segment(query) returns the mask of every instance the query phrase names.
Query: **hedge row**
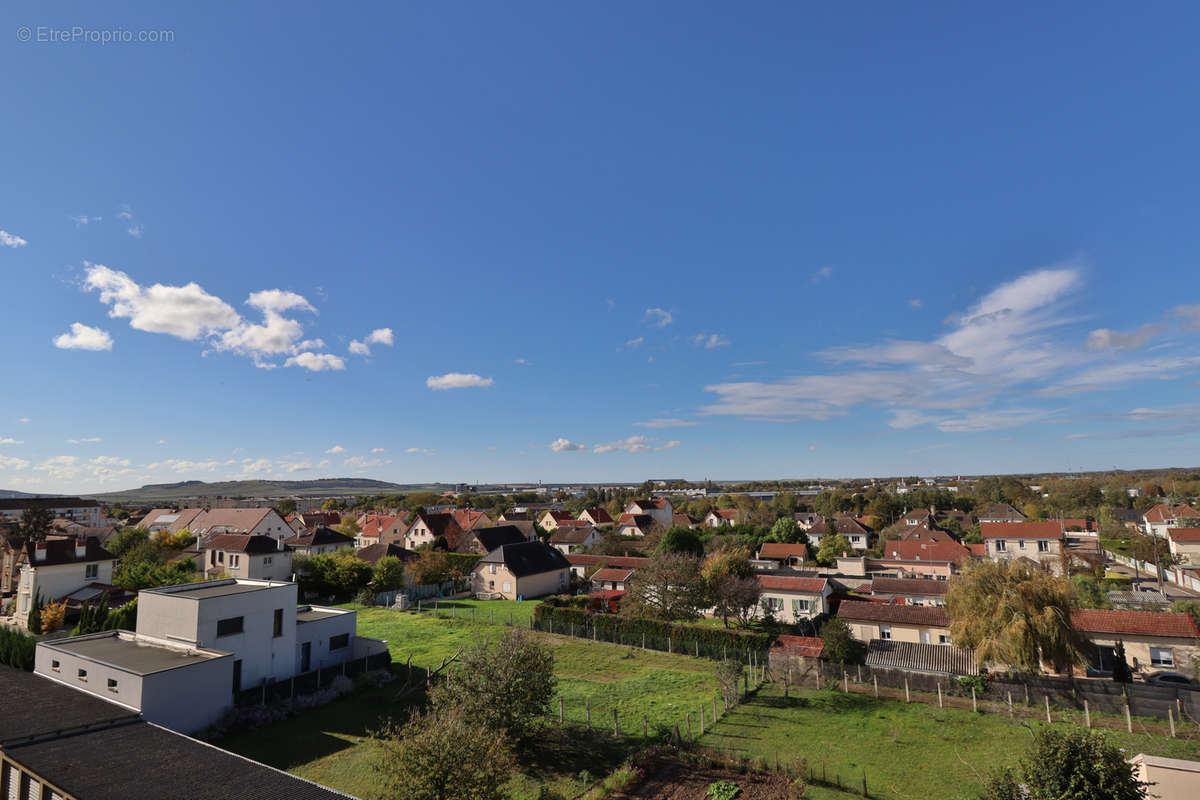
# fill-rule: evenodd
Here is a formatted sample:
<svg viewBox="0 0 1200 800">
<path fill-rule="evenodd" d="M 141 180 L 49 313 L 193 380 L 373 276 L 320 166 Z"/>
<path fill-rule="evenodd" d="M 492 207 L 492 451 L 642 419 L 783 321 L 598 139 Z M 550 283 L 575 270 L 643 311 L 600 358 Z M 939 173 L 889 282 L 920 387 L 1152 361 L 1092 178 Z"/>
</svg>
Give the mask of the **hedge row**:
<svg viewBox="0 0 1200 800">
<path fill-rule="evenodd" d="M 573 626 L 582 631 L 594 629 L 601 639 L 615 640 L 618 636 L 623 640 L 637 642 L 643 635 L 655 641 L 670 638 L 672 647 L 680 652 L 689 652 L 697 645 L 708 655 L 727 653 L 763 652 L 769 649 L 771 637 L 765 633 L 665 622 L 659 620 L 630 618 L 612 614 L 596 614 L 576 607 L 569 597 L 545 600 L 534 608 L 534 619 L 540 625 L 553 623 L 555 628 L 565 632 Z"/>
<path fill-rule="evenodd" d="M 32 673 L 34 666 L 36 639 L 13 629 L 2 627 L 0 631 L 0 662 Z"/>
</svg>

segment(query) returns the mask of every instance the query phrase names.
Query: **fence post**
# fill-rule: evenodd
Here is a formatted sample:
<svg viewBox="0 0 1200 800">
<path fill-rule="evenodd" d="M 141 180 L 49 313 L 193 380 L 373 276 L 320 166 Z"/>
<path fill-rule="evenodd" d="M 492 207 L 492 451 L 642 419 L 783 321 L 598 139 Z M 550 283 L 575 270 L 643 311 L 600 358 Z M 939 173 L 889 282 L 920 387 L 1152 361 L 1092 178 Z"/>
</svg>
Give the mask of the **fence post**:
<svg viewBox="0 0 1200 800">
<path fill-rule="evenodd" d="M 1169 706 L 1168 711 L 1168 718 L 1170 729 L 1170 737 L 1175 738 L 1176 734 L 1174 714 L 1172 709 Z"/>
<path fill-rule="evenodd" d="M 643 631 L 642 638 L 642 650 L 645 651 L 646 649 L 646 640 L 645 642 L 646 637 L 644 632 Z"/>
<path fill-rule="evenodd" d="M 699 707 L 699 718 L 700 736 L 703 737 L 705 732 L 704 713 L 704 708 L 702 704 Z"/>
<path fill-rule="evenodd" d="M 1130 709 L 1127 699 L 1124 705 L 1124 711 L 1127 727 L 1127 732 L 1132 733 L 1132 725 Z"/>
<path fill-rule="evenodd" d="M 878 687 L 877 676 L 872 675 L 873 684 L 874 688 L 874 695 L 877 700 L 879 696 L 879 691 Z"/>
<path fill-rule="evenodd" d="M 862 683 L 862 678 L 861 663 L 857 667 L 857 683 Z M 865 776 L 864 779 L 865 782 Z"/>
<path fill-rule="evenodd" d="M 591 719 L 590 706 L 590 698 L 585 700 L 586 725 L 589 730 L 590 728 Z"/>
<path fill-rule="evenodd" d="M 671 654 L 672 652 L 672 640 L 670 636 L 667 637 L 668 647 L 668 653 Z"/>
<path fill-rule="evenodd" d="M 749 686 L 749 673 L 743 673 L 744 681 L 744 695 L 748 696 Z"/>
<path fill-rule="evenodd" d="M 613 733 L 614 737 L 619 737 L 618 709 L 615 706 L 613 709 Z"/>
<path fill-rule="evenodd" d="M 699 659 L 699 649 L 698 640 L 696 640 L 695 642 L 694 640 L 695 650 L 695 657 Z"/>
<path fill-rule="evenodd" d="M 1029 690 L 1028 684 L 1023 684 L 1024 689 L 1025 701 L 1025 705 L 1028 706 L 1030 705 L 1030 701 Z"/>
<path fill-rule="evenodd" d="M 494 608 L 490 609 L 489 610 L 489 624 L 493 624 L 494 626 Z"/>
<path fill-rule="evenodd" d="M 1091 728 L 1090 714 L 1090 710 L 1088 700 L 1084 699 L 1085 724 L 1087 728 Z"/>
<path fill-rule="evenodd" d="M 978 712 L 977 701 L 976 690 L 974 686 L 971 686 L 971 692 L 973 712 Z"/>
<path fill-rule="evenodd" d="M 690 712 L 686 712 L 685 716 L 686 720 L 687 738 L 690 742 L 693 737 L 692 731 L 691 718 Z"/>
<path fill-rule="evenodd" d="M 565 718 L 564 709 L 564 699 L 560 695 L 559 702 L 559 719 L 560 725 L 564 723 L 564 716 Z"/>
<path fill-rule="evenodd" d="M 1047 724 L 1052 722 L 1050 710 L 1049 701 L 1048 695 L 1044 695 L 1044 701 Z"/>
<path fill-rule="evenodd" d="M 818 662 L 817 668 L 815 672 L 816 686 L 817 690 L 821 690 L 821 668 Z"/>
<path fill-rule="evenodd" d="M 534 630 L 534 619 L 532 613 L 529 618 L 529 626 L 530 630 Z M 551 616 L 550 621 L 551 629 L 552 627 L 552 618 Z"/>
<path fill-rule="evenodd" d="M 1010 716 L 1010 719 L 1014 717 L 1014 711 L 1011 691 L 1007 691 L 1007 698 L 1008 712 Z"/>
<path fill-rule="evenodd" d="M 644 741 L 648 739 L 648 723 L 647 718 L 644 714 L 642 718 L 643 720 L 643 739 Z"/>
<path fill-rule="evenodd" d="M 905 680 L 905 693 L 906 703 L 911 702 L 910 697 L 909 681 L 906 675 Z"/>
<path fill-rule="evenodd" d="M 943 708 L 943 701 L 940 680 L 937 685 L 938 702 L 939 708 Z"/>
<path fill-rule="evenodd" d="M 848 676 L 847 672 L 843 669 L 843 691 L 848 694 Z"/>
</svg>

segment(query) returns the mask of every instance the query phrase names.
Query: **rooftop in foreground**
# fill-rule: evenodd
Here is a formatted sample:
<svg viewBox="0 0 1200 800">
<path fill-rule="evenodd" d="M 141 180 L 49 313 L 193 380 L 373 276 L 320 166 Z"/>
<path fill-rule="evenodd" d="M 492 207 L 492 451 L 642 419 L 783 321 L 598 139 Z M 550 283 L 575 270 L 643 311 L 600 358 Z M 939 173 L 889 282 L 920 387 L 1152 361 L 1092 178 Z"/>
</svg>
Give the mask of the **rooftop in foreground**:
<svg viewBox="0 0 1200 800">
<path fill-rule="evenodd" d="M 189 647 L 154 638 L 139 636 L 127 631 L 109 631 L 95 634 L 69 638 L 45 643 L 47 649 L 70 654 L 95 662 L 119 668 L 133 674 L 146 675 L 229 656 L 229 654 L 201 648 Z"/>
<path fill-rule="evenodd" d="M 153 594 L 166 594 L 197 599 L 205 599 L 265 590 L 285 586 L 296 586 L 286 581 L 257 580 L 230 578 L 151 589 L 141 591 Z"/>
</svg>

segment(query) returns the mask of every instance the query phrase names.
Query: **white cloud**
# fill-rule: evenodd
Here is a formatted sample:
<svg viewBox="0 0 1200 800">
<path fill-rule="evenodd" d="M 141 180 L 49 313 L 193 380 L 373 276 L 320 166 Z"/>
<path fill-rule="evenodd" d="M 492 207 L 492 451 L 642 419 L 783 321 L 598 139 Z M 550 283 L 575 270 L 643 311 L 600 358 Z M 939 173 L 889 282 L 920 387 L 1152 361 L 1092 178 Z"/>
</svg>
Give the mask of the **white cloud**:
<svg viewBox="0 0 1200 800">
<path fill-rule="evenodd" d="M 696 421 L 692 421 L 676 418 L 655 418 L 655 419 L 632 423 L 638 427 L 657 429 L 683 427 L 690 427 L 699 425 L 700 423 Z"/>
<path fill-rule="evenodd" d="M 894 340 L 877 345 L 858 347 L 847 346 L 831 348 L 818 354 L 834 363 L 849 362 L 859 362 L 871 364 L 895 364 L 899 365 L 918 364 L 925 366 L 970 367 L 974 362 L 969 358 L 957 355 L 944 345 L 934 342 L 926 342 Z"/>
<path fill-rule="evenodd" d="M 1103 389 L 1139 380 L 1169 380 L 1200 369 L 1200 357 L 1164 357 L 1117 363 L 1095 367 L 1082 371 L 1042 391 L 1046 395 L 1059 395 Z"/>
<path fill-rule="evenodd" d="M 25 459 L 14 457 L 5 456 L 0 453 L 0 469 L 24 470 L 28 468 L 31 462 Z"/>
<path fill-rule="evenodd" d="M 814 272 L 811 278 L 812 283 L 819 283 L 829 279 L 833 273 L 833 268 L 829 266 L 824 266 Z"/>
<path fill-rule="evenodd" d="M 372 331 L 366 338 L 367 344 L 378 344 L 392 346 L 394 342 L 394 334 L 392 328 L 380 328 Z"/>
<path fill-rule="evenodd" d="M 344 460 L 343 465 L 358 468 L 367 468 L 379 466 L 390 463 L 390 460 L 374 459 L 370 459 L 364 456 L 353 456 Z"/>
<path fill-rule="evenodd" d="M 370 449 L 369 453 L 376 454 L 386 452 L 385 448 L 381 447 L 375 447 Z"/>
<path fill-rule="evenodd" d="M 519 365 L 531 365 L 529 361 L 524 358 L 515 358 L 515 363 Z"/>
<path fill-rule="evenodd" d="M 893 418 L 888 423 L 890 427 L 898 429 L 908 429 L 933 422 L 938 421 L 938 417 L 929 415 L 912 409 L 893 409 L 889 412 Z"/>
<path fill-rule="evenodd" d="M 168 442 L 164 439 L 160 439 L 156 441 L 158 445 L 164 445 Z"/>
<path fill-rule="evenodd" d="M 286 367 L 298 366 L 314 372 L 345 369 L 345 363 L 342 358 L 329 354 L 320 354 L 309 352 L 303 352 L 284 361 Z"/>
<path fill-rule="evenodd" d="M 673 322 L 673 317 L 672 313 L 661 308 L 653 307 L 655 308 L 647 308 L 643 316 L 643 322 L 652 327 L 663 328 L 669 325 Z"/>
<path fill-rule="evenodd" d="M 90 464 L 104 466 L 130 466 L 130 460 L 111 456 L 99 456 L 90 460 Z"/>
<path fill-rule="evenodd" d="M 427 448 L 413 447 L 409 447 L 404 451 L 409 454 L 415 454 L 432 455 L 436 452 L 434 450 Z"/>
<path fill-rule="evenodd" d="M 0 245 L 12 248 L 18 248 L 28 245 L 28 241 L 21 237 L 0 229 Z"/>
<path fill-rule="evenodd" d="M 701 333 L 691 337 L 692 343 L 697 346 L 702 346 L 706 349 L 713 349 L 730 345 L 731 343 L 729 339 L 719 334 L 713 334 L 709 335 Z"/>
<path fill-rule="evenodd" d="M 1096 329 L 1089 333 L 1086 343 L 1087 348 L 1091 350 L 1106 350 L 1110 349 L 1133 350 L 1142 348 L 1155 336 L 1164 330 L 1162 326 L 1150 324 L 1145 324 L 1131 332 L 1125 333 L 1105 328 Z"/>
<path fill-rule="evenodd" d="M 635 349 L 641 346 L 645 341 L 644 337 L 636 337 L 626 341 L 625 346 L 630 349 Z"/>
<path fill-rule="evenodd" d="M 936 425 L 938 430 L 951 433 L 966 433 L 997 430 L 1019 427 L 1032 423 L 1046 421 L 1056 412 L 1040 409 L 1009 409 L 1007 410 L 987 410 L 967 413 L 961 416 L 941 420 Z"/>
<path fill-rule="evenodd" d="M 102 221 L 104 217 L 98 216 L 77 215 L 69 217 L 75 222 L 76 228 L 87 225 L 91 223 L 97 223 Z"/>
<path fill-rule="evenodd" d="M 661 445 L 654 448 L 655 451 L 662 451 L 676 448 L 677 447 L 682 446 L 682 442 L 678 440 L 671 440 Z"/>
<path fill-rule="evenodd" d="M 89 326 L 76 322 L 71 324 L 70 331 L 59 335 L 53 339 L 53 344 L 60 349 L 71 349 L 93 351 L 111 351 L 113 344 L 110 334 L 99 328 Z"/>
<path fill-rule="evenodd" d="M 25 443 L 21 440 L 17 440 L 11 437 L 0 437 L 0 444 L 22 444 Z"/>
<path fill-rule="evenodd" d="M 915 309 L 919 309 L 923 307 L 923 303 L 922 299 L 918 298 L 913 298 L 908 301 L 909 306 Z"/>
<path fill-rule="evenodd" d="M 493 386 L 495 381 L 491 378 L 485 378 L 473 373 L 449 373 L 439 376 L 431 376 L 426 379 L 426 386 L 435 390 L 444 390 L 464 388 L 481 388 Z"/>
<path fill-rule="evenodd" d="M 352 340 L 349 345 L 349 352 L 354 355 L 369 356 L 371 353 L 369 346 L 364 343 L 357 340 Z"/>
<path fill-rule="evenodd" d="M 1200 331 L 1200 305 L 1180 305 L 1171 310 L 1172 315 L 1182 320 L 1184 328 L 1188 330 Z"/>
<path fill-rule="evenodd" d="M 549 447 L 553 452 L 571 452 L 586 450 L 586 445 L 575 443 L 565 438 L 560 437 L 550 444 Z"/>
<path fill-rule="evenodd" d="M 593 447 L 593 453 L 606 453 L 616 451 L 622 451 L 632 453 L 641 453 L 650 451 L 652 449 L 650 444 L 651 440 L 643 436 L 631 436 L 624 439 L 612 442 L 602 444 L 598 444 Z"/>
<path fill-rule="evenodd" d="M 23 424 L 27 424 L 31 422 L 31 418 L 27 417 L 23 417 L 19 419 L 18 418 L 18 422 Z"/>
<path fill-rule="evenodd" d="M 99 290 L 101 302 L 110 306 L 109 316 L 115 318 L 128 318 L 132 328 L 152 333 L 163 333 L 187 340 L 195 340 L 205 335 L 231 330 L 241 321 L 236 311 L 221 299 L 210 294 L 194 282 L 181 286 L 165 286 L 161 284 L 142 287 L 126 274 L 103 265 L 85 262 L 86 274 L 84 285 L 88 290 Z"/>
<path fill-rule="evenodd" d="M 70 439 L 66 440 L 68 444 L 82 444 L 97 443 L 102 441 L 101 437 L 82 437 L 84 438 Z"/>
<path fill-rule="evenodd" d="M 279 313 L 291 310 L 297 310 L 316 313 L 316 309 L 301 295 L 285 290 L 271 289 L 251 293 L 245 303 L 264 312 L 269 311 Z"/>
<path fill-rule="evenodd" d="M 340 445 L 335 445 L 324 451 L 325 454 L 339 454 L 345 452 L 345 448 Z"/>
</svg>

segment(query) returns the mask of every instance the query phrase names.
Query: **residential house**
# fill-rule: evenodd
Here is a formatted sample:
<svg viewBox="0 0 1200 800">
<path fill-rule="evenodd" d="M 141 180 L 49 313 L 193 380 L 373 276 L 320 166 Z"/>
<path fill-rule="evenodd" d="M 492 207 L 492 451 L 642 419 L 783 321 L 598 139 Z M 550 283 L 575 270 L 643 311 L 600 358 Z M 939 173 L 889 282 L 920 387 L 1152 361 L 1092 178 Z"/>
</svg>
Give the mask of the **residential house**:
<svg viewBox="0 0 1200 800">
<path fill-rule="evenodd" d="M 870 549 L 870 531 L 858 521 L 850 517 L 839 517 L 831 521 L 825 520 L 812 526 L 806 533 L 810 546 L 817 547 L 822 539 L 832 533 L 842 535 L 847 539 L 854 550 L 860 551 Z"/>
<path fill-rule="evenodd" d="M 868 559 L 868 563 L 877 568 L 894 572 L 901 577 L 933 578 L 940 580 L 946 580 L 969 561 L 971 554 L 970 549 L 956 542 L 899 541 L 890 540 L 883 542 L 883 558 L 876 560 Z"/>
<path fill-rule="evenodd" d="M 177 533 L 182 530 L 190 529 L 191 524 L 196 517 L 203 513 L 204 509 L 200 508 L 187 508 L 176 510 L 168 508 L 156 508 L 145 514 L 139 524 L 147 529 L 151 534 L 163 531 L 170 533 Z"/>
<path fill-rule="evenodd" d="M 1145 512 L 1144 517 L 1145 532 L 1150 535 L 1166 538 L 1168 529 L 1174 527 L 1189 527 L 1191 522 L 1200 519 L 1200 513 L 1190 506 L 1184 505 L 1157 504 Z"/>
<path fill-rule="evenodd" d="M 1139 753 L 1128 761 L 1133 766 L 1135 776 L 1146 788 L 1146 800 L 1194 800 L 1200 796 L 1200 761 L 1148 755 L 1143 753 Z"/>
<path fill-rule="evenodd" d="M 259 580 L 290 580 L 292 576 L 292 552 L 279 546 L 273 538 L 261 535 L 219 534 L 208 539 L 201 549 L 197 563 L 207 577 L 227 576 L 237 578 Z"/>
<path fill-rule="evenodd" d="M 0 534 L 0 592 L 4 597 L 8 597 L 15 593 L 19 582 L 21 568 L 26 562 L 27 554 L 25 546 L 25 539 L 17 534 Z"/>
<path fill-rule="evenodd" d="M 619 516 L 617 532 L 620 536 L 633 537 L 643 537 L 653 530 L 656 523 L 650 515 L 644 514 L 635 514 L 627 513 Z"/>
<path fill-rule="evenodd" d="M 140 591 L 136 631 L 111 631 L 38 643 L 35 658 L 35 673 L 141 712 L 145 719 L 182 732 L 193 732 L 213 723 L 232 707 L 235 693 L 315 670 L 333 668 L 347 661 L 383 653 L 386 643 L 356 636 L 356 613 L 350 610 L 296 605 L 297 586 L 293 583 L 257 580 L 226 579 Z"/>
<path fill-rule="evenodd" d="M 499 522 L 510 523 L 516 521 L 533 521 L 529 512 L 527 511 L 509 511 L 501 514 L 499 517 Z"/>
<path fill-rule="evenodd" d="M 957 539 L 947 532 L 931 528 L 923 524 L 911 526 L 907 525 L 900 529 L 900 541 L 957 542 Z"/>
<path fill-rule="evenodd" d="M 787 567 L 798 567 L 804 565 L 807 559 L 807 548 L 805 544 L 770 542 L 764 542 L 756 555 L 756 560 L 764 562 L 768 561 L 773 562 L 780 568 Z"/>
<path fill-rule="evenodd" d="M 832 593 L 832 587 L 826 578 L 760 574 L 755 577 L 761 587 L 760 608 L 770 608 L 778 622 L 789 624 L 795 624 L 825 613 L 829 610 L 829 598 Z"/>
<path fill-rule="evenodd" d="M 482 558 L 471 571 L 472 591 L 477 595 L 503 599 L 519 599 L 534 598 L 564 592 L 569 588 L 570 564 L 561 552 L 541 541 L 503 545 Z"/>
<path fill-rule="evenodd" d="M 981 532 L 986 548 L 987 557 L 994 561 L 1018 558 L 1024 558 L 1056 573 L 1063 572 L 1063 531 L 1059 522 L 981 522 Z"/>
<path fill-rule="evenodd" d="M 792 516 L 794 520 L 801 529 L 806 531 L 810 529 L 816 524 L 823 521 L 823 517 L 813 512 L 795 512 Z"/>
<path fill-rule="evenodd" d="M 1200 565 L 1200 527 L 1192 527 L 1188 528 L 1167 528 L 1167 537 L 1171 554 L 1177 558 L 1182 565 Z"/>
<path fill-rule="evenodd" d="M 333 510 L 322 510 L 306 512 L 294 512 L 288 515 L 285 519 L 297 533 L 314 531 L 319 527 L 332 527 L 341 524 L 342 518 L 341 512 Z"/>
<path fill-rule="evenodd" d="M 921 579 L 874 577 L 868 586 L 872 599 L 906 605 L 923 606 L 943 606 L 949 589 L 949 581 L 933 579 Z"/>
<path fill-rule="evenodd" d="M 976 515 L 979 523 L 1018 523 L 1026 521 L 1027 517 L 1008 503 L 996 503 L 989 506 Z"/>
<path fill-rule="evenodd" d="M 565 555 L 571 553 L 586 549 L 600 540 L 601 535 L 592 525 L 585 523 L 581 525 L 561 525 L 552 532 L 548 541 L 551 546 L 557 549 Z"/>
<path fill-rule="evenodd" d="M 405 536 L 411 523 L 411 514 L 407 511 L 403 511 L 396 514 L 369 514 L 360 524 L 360 533 L 356 538 L 356 545 L 363 546 L 380 543 L 387 544 L 403 545 L 405 541 Z"/>
<path fill-rule="evenodd" d="M 925 606 L 845 600 L 841 602 L 836 614 L 847 622 L 855 638 L 865 643 L 875 640 L 891 640 L 929 644 L 950 644 L 950 620 L 945 608 L 934 606 Z"/>
<path fill-rule="evenodd" d="M 935 525 L 933 517 L 933 509 L 920 508 L 916 508 L 904 514 L 899 521 L 909 527 L 920 526 L 931 527 Z"/>
<path fill-rule="evenodd" d="M 714 528 L 729 525 L 737 524 L 740 520 L 740 511 L 736 508 L 728 508 L 726 509 L 712 509 L 705 516 L 702 523 L 705 527 Z"/>
<path fill-rule="evenodd" d="M 584 509 L 576 518 L 598 528 L 603 527 L 610 527 L 614 525 L 615 521 L 606 509 L 601 507 Z"/>
<path fill-rule="evenodd" d="M 1200 661 L 1200 630 L 1191 616 L 1185 613 L 1091 609 L 1076 609 L 1071 612 L 1071 622 L 1096 648 L 1095 666 L 1102 671 L 1111 671 L 1117 642 L 1124 642 L 1126 661 L 1135 674 L 1144 675 L 1158 670 L 1179 671 L 1189 675 Z"/>
<path fill-rule="evenodd" d="M 591 591 L 626 591 L 629 582 L 635 574 L 635 570 L 626 568 L 606 567 L 597 570 L 590 576 L 590 583 Z"/>
<path fill-rule="evenodd" d="M 457 525 L 464 531 L 469 531 L 477 528 L 490 527 L 496 524 L 486 512 L 470 509 L 454 509 L 448 512 L 454 519 Z"/>
<path fill-rule="evenodd" d="M 308 556 L 331 553 L 343 549 L 354 549 L 355 539 L 327 527 L 319 527 L 312 532 L 294 536 L 284 540 L 283 544 L 285 548 L 298 555 Z"/>
<path fill-rule="evenodd" d="M 628 502 L 623 513 L 638 515 L 647 514 L 660 526 L 664 529 L 670 528 L 673 522 L 674 510 L 670 500 L 666 498 L 661 497 L 649 499 L 639 499 Z"/>
<path fill-rule="evenodd" d="M 1144 512 L 1136 509 L 1109 509 L 1114 520 L 1126 528 L 1134 530 L 1142 530 L 1145 524 L 1144 516 Z"/>
<path fill-rule="evenodd" d="M 543 530 L 552 531 L 562 522 L 571 521 L 575 520 L 567 511 L 548 509 L 542 513 L 538 520 L 540 526 Z"/>
<path fill-rule="evenodd" d="M 506 524 L 467 531 L 460 540 L 457 552 L 485 555 L 506 544 L 515 544 L 531 540 L 530 534 L 517 525 L 513 524 Z"/>
<path fill-rule="evenodd" d="M 295 533 L 279 513 L 269 506 L 264 508 L 218 508 L 205 510 L 194 518 L 188 527 L 193 534 L 199 537 L 202 541 L 212 536 L 230 533 L 269 536 L 277 542 L 281 542 Z"/>
<path fill-rule="evenodd" d="M 452 515 L 448 513 L 425 513 L 415 515 L 405 532 L 403 544 L 406 549 L 414 550 L 423 545 L 433 545 L 438 538 L 444 538 L 448 550 L 455 551 L 463 533 Z"/>
<path fill-rule="evenodd" d="M 678 527 L 692 529 L 697 528 L 701 523 L 685 513 L 675 512 L 672 519 L 672 527 Z"/>
<path fill-rule="evenodd" d="M 100 502 L 92 499 L 83 499 L 76 497 L 26 497 L 22 498 L 0 498 L 0 522 L 19 522 L 26 511 L 30 509 L 48 510 L 56 518 L 65 518 L 90 527 L 99 527 L 102 523 Z"/>
<path fill-rule="evenodd" d="M 572 553 L 565 555 L 572 575 L 581 578 L 587 577 L 588 572 L 607 567 L 629 569 L 633 570 L 648 565 L 652 559 L 643 557 L 599 555 L 591 554 Z"/>
<path fill-rule="evenodd" d="M 1065 533 L 1070 534 L 1095 536 L 1098 532 L 1098 528 L 1095 521 L 1089 518 L 1063 518 L 1058 521 L 1061 525 Z"/>
<path fill-rule="evenodd" d="M 111 585 L 113 571 L 116 565 L 115 556 L 104 549 L 93 536 L 83 539 L 51 537 L 43 540 L 23 542 L 25 554 L 16 591 L 16 623 L 25 627 L 30 610 L 38 599 L 46 603 L 54 602 L 92 584 Z"/>
<path fill-rule="evenodd" d="M 418 557 L 416 553 L 394 544 L 387 544 L 377 543 L 357 550 L 356 555 L 359 559 L 373 565 L 385 557 L 396 557 L 406 562 Z"/>
</svg>

